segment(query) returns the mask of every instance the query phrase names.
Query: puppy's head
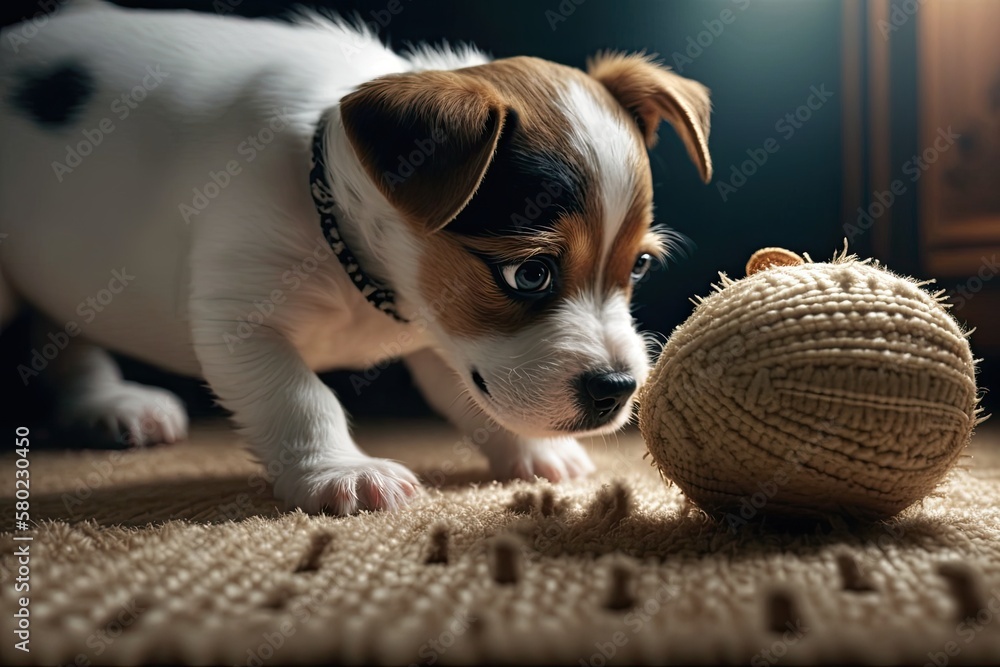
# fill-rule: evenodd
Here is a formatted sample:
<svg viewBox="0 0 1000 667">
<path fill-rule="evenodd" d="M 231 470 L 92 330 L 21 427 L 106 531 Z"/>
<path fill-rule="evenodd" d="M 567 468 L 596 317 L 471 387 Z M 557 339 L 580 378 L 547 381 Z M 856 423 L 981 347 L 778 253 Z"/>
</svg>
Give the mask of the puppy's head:
<svg viewBox="0 0 1000 667">
<path fill-rule="evenodd" d="M 463 380 L 473 400 L 500 424 L 520 434 L 540 436 L 616 430 L 628 420 L 634 392 L 648 374 L 649 360 L 643 338 L 635 330 L 629 306 L 633 288 L 652 263 L 667 252 L 664 235 L 652 230 L 652 185 L 646 150 L 655 143 L 660 120 L 668 120 L 681 136 L 704 181 L 712 175 L 707 143 L 710 106 L 706 89 L 638 55 L 609 54 L 592 59 L 587 73 L 538 59 L 514 58 L 454 71 L 430 71 L 389 76 L 367 83 L 341 101 L 344 130 L 362 166 L 404 222 L 407 232 L 407 257 L 394 257 L 406 277 L 393 287 L 431 318 L 428 325 L 440 352 Z"/>
</svg>

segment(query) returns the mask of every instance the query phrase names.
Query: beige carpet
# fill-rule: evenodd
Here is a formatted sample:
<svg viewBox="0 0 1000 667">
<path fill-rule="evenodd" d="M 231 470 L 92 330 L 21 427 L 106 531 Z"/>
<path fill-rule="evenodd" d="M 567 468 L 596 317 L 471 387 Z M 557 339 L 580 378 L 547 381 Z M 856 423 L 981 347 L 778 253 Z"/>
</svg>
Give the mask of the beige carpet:
<svg viewBox="0 0 1000 667">
<path fill-rule="evenodd" d="M 225 427 L 200 428 L 190 443 L 127 453 L 34 451 L 31 456 L 30 626 L 30 655 L 14 649 L 17 567 L 13 534 L 14 455 L 8 450 L 2 457 L 0 662 L 78 664 L 181 662 L 264 665 L 297 662 L 413 663 L 552 662 L 599 666 L 609 663 L 722 662 L 762 665 L 820 661 L 937 664 L 1000 661 L 1000 432 L 982 427 L 961 470 L 933 497 L 891 522 L 875 526 L 826 525 L 805 530 L 749 525 L 733 530 L 689 508 L 675 488 L 667 489 L 642 457 L 644 448 L 636 433 L 589 444 L 602 472 L 591 480 L 563 485 L 488 482 L 482 461 L 469 455 L 445 426 L 408 425 L 359 431 L 359 442 L 371 452 L 408 462 L 431 486 L 407 512 L 338 518 L 280 512 L 254 466 Z"/>
</svg>

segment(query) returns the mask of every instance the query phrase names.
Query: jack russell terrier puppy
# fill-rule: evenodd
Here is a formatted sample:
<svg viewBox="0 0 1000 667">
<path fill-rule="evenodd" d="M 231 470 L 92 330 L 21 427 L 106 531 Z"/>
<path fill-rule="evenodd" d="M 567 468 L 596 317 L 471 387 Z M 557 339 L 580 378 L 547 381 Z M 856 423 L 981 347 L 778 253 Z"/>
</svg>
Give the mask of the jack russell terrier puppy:
<svg viewBox="0 0 1000 667">
<path fill-rule="evenodd" d="M 564 480 L 588 474 L 594 466 L 574 435 L 614 432 L 630 419 L 635 391 L 648 375 L 647 347 L 629 312 L 633 287 L 654 260 L 669 251 L 670 234 L 651 228 L 653 191 L 648 156 L 662 119 L 674 126 L 705 182 L 710 178 L 708 91 L 641 55 L 604 54 L 593 57 L 586 72 L 528 56 L 494 60 L 471 48 L 416 48 L 401 56 L 382 45 L 375 34 L 335 18 L 304 14 L 291 23 L 172 11 L 134 10 L 86 1 L 70 5 L 32 32 L 13 25 L 2 32 L 0 74 L 0 316 L 5 323 L 26 303 L 42 317 L 33 365 L 18 369 L 26 383 L 41 377 L 57 391 L 60 419 L 97 426 L 145 445 L 184 438 L 188 419 L 178 398 L 160 389 L 125 382 L 105 348 L 206 380 L 272 478 L 276 496 L 307 511 L 399 508 L 418 492 L 420 482 L 406 466 L 364 454 L 352 439 L 344 409 L 315 372 L 335 368 L 363 369 L 403 356 L 428 401 L 468 434 L 487 429 L 481 448 L 495 477 Z"/>
</svg>

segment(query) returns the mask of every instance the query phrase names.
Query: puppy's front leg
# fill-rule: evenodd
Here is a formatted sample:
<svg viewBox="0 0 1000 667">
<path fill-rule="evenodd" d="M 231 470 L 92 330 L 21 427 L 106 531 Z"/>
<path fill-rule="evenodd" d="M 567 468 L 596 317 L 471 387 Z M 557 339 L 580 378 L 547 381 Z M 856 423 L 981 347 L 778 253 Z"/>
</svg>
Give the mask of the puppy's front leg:
<svg viewBox="0 0 1000 667">
<path fill-rule="evenodd" d="M 593 472 L 595 468 L 588 454 L 576 439 L 571 437 L 543 438 L 524 437 L 497 426 L 470 398 L 453 370 L 432 350 L 422 350 L 407 357 L 406 362 L 423 395 L 432 406 L 468 435 L 474 436 L 479 429 L 485 429 L 490 435 L 479 447 L 489 461 L 492 474 L 499 479 L 517 478 L 531 480 L 538 476 L 554 482 L 581 477 Z"/>
<path fill-rule="evenodd" d="M 242 432 L 273 478 L 276 496 L 311 513 L 326 508 L 338 514 L 349 514 L 361 509 L 395 509 L 405 504 L 417 491 L 419 484 L 412 472 L 399 463 L 371 457 L 363 453 L 352 440 L 343 408 L 333 394 L 306 365 L 290 342 L 273 329 L 262 327 L 247 338 L 234 343 L 231 336 L 236 319 L 218 318 L 220 308 L 200 303 L 191 310 L 195 318 L 193 329 L 196 350 L 205 378 L 224 406 L 231 411 Z"/>
</svg>

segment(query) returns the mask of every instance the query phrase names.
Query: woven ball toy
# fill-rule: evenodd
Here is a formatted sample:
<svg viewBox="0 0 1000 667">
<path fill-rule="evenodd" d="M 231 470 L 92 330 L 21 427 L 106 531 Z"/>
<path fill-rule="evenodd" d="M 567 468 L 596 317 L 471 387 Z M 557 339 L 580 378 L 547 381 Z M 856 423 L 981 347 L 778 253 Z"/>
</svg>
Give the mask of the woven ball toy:
<svg viewBox="0 0 1000 667">
<path fill-rule="evenodd" d="M 639 424 L 655 466 L 691 500 L 710 513 L 746 521 L 768 515 L 813 515 L 834 512 L 869 518 L 892 516 L 928 494 L 940 483 L 967 446 L 979 414 L 974 361 L 965 332 L 947 310 L 942 291 L 928 292 L 924 283 L 892 273 L 874 261 L 848 256 L 846 248 L 829 262 L 817 262 L 776 247 L 759 251 L 748 261 L 746 278 L 734 281 L 723 274 L 710 297 L 696 299 L 694 313 L 672 333 L 640 397 Z"/>
</svg>

